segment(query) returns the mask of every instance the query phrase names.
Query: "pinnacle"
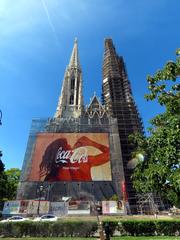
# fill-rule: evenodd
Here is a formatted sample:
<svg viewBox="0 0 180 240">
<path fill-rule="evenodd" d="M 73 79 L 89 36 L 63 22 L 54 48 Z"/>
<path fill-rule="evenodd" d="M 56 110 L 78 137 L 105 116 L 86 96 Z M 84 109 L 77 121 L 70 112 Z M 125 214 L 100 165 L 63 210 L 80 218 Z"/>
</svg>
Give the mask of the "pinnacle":
<svg viewBox="0 0 180 240">
<path fill-rule="evenodd" d="M 75 38 L 74 45 L 71 56 L 69 64 L 69 67 L 74 68 L 74 67 L 79 68 L 81 68 L 80 65 L 78 50 L 78 43 L 77 38 Z"/>
</svg>

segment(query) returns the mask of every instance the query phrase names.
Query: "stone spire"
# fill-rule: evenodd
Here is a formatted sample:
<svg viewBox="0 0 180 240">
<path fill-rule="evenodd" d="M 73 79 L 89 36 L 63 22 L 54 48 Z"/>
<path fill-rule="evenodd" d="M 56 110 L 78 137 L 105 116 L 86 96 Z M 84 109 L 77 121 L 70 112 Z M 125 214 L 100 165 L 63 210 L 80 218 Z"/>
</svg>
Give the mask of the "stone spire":
<svg viewBox="0 0 180 240">
<path fill-rule="evenodd" d="M 71 56 L 69 64 L 69 67 L 73 68 L 77 68 L 81 69 L 79 58 L 78 49 L 78 45 L 77 38 L 75 38 L 74 45 Z"/>
<path fill-rule="evenodd" d="M 57 118 L 62 118 L 60 117 L 68 118 L 72 117 L 76 118 L 80 116 L 82 111 L 83 106 L 82 85 L 82 73 L 79 59 L 78 50 L 78 46 L 77 39 L 75 39 L 74 45 L 71 56 L 69 64 L 66 69 L 65 73 L 62 87 L 56 112 L 54 117 Z"/>
</svg>

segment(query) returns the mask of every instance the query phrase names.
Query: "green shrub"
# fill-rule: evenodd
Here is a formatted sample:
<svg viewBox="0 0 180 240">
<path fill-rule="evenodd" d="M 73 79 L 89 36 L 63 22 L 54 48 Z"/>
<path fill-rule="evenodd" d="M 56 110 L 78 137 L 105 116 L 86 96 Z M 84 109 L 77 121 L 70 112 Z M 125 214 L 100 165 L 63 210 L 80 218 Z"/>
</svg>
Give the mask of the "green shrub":
<svg viewBox="0 0 180 240">
<path fill-rule="evenodd" d="M 33 222 L 30 221 L 26 222 L 18 222 L 0 223 L 0 237 L 89 237 L 93 236 L 98 229 L 97 222 L 89 221 L 68 221 L 46 222 Z M 163 235 L 167 236 L 180 235 L 180 220 L 165 220 L 167 221 L 159 220 L 154 220 L 149 221 L 145 220 L 122 220 L 121 222 L 115 221 L 103 221 L 103 228 L 107 222 L 109 224 L 110 234 L 112 237 L 116 230 L 120 235 L 143 236 L 150 235 L 148 236 L 159 235 Z"/>
<path fill-rule="evenodd" d="M 125 231 L 127 235 L 136 236 L 140 236 L 147 235 L 145 236 L 162 235 L 170 236 L 173 235 L 179 235 L 178 231 L 180 231 L 180 221 L 176 221 L 172 220 L 166 221 L 158 220 L 152 221 L 139 220 L 136 220 L 132 221 L 122 221 L 121 223 L 123 231 L 124 233 Z"/>
<path fill-rule="evenodd" d="M 116 221 L 103 221 L 103 228 L 105 228 L 105 225 L 108 224 L 109 226 L 110 236 L 112 237 L 114 234 L 115 230 L 117 230 L 118 226 L 118 222 Z"/>
<path fill-rule="evenodd" d="M 147 236 L 150 235 L 154 235 L 156 230 L 156 226 L 154 221 L 124 221 L 123 223 L 122 221 L 122 226 L 124 230 L 127 234 L 128 235 L 134 236 L 147 235 Z"/>
<path fill-rule="evenodd" d="M 65 223 L 63 222 L 57 221 L 59 222 L 54 222 L 54 224 L 52 224 L 51 229 L 52 236 L 57 237 L 64 237 L 65 235 Z"/>
<path fill-rule="evenodd" d="M 156 230 L 158 235 L 166 235 L 171 236 L 176 235 L 180 235 L 180 222 L 179 220 L 167 221 L 163 220 L 165 221 L 157 221 L 156 224 Z"/>
<path fill-rule="evenodd" d="M 0 236 L 5 237 L 89 237 L 94 235 L 97 230 L 97 223 L 95 222 L 65 222 L 61 221 L 53 222 L 34 222 L 28 221 L 30 222 L 18 222 L 0 223 Z"/>
<path fill-rule="evenodd" d="M 116 230 L 119 235 L 141 236 L 147 236 L 160 235 L 171 236 L 176 235 L 180 235 L 180 220 L 165 220 L 167 221 L 159 220 L 132 220 L 123 220 L 119 222 L 117 221 L 105 221 L 103 222 L 103 226 L 107 223 L 109 224 L 110 230 L 110 235 L 113 235 Z"/>
</svg>

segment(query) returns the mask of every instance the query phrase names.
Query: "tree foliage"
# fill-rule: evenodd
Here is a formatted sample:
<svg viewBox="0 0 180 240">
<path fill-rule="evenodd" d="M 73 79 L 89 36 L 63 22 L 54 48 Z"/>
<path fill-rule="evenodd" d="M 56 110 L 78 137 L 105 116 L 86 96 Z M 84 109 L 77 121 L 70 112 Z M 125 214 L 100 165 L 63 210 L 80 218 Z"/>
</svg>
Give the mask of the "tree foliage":
<svg viewBox="0 0 180 240">
<path fill-rule="evenodd" d="M 16 168 L 12 168 L 8 170 L 5 171 L 5 168 L 3 163 L 0 159 L 0 202 L 2 202 L 8 200 L 14 200 L 16 197 L 17 189 L 20 177 L 20 173 L 21 173 L 20 169 Z"/>
<path fill-rule="evenodd" d="M 132 176 L 135 189 L 139 192 L 155 192 L 161 194 L 173 204 L 180 207 L 180 84 L 178 83 L 180 76 L 180 50 L 178 48 L 176 61 L 168 61 L 162 69 L 157 71 L 154 76 L 149 76 L 147 77 L 149 93 L 144 97 L 149 101 L 156 100 L 165 109 L 163 113 L 156 116 L 151 120 L 151 127 L 149 130 L 149 136 L 147 137 L 137 134 L 131 137 L 132 140 L 136 147 L 136 154 L 141 152 L 144 156 L 144 160 L 138 161 L 137 165 Z"/>
<path fill-rule="evenodd" d="M 3 200 L 6 195 L 7 189 L 7 177 L 4 171 L 5 169 L 3 162 L 0 160 L 0 202 Z"/>
<path fill-rule="evenodd" d="M 10 169 L 5 171 L 5 173 L 7 177 L 7 182 L 8 192 L 6 193 L 6 197 L 8 200 L 12 200 L 16 198 L 17 188 L 19 183 L 20 177 L 21 172 L 20 169 L 16 168 L 12 168 Z"/>
</svg>

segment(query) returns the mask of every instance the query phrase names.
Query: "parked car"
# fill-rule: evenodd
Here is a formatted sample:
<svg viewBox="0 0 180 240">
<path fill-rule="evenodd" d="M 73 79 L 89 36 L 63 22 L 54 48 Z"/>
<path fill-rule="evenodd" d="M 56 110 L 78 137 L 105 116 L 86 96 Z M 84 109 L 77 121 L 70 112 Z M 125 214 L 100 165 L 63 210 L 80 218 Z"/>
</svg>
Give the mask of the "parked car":
<svg viewBox="0 0 180 240">
<path fill-rule="evenodd" d="M 50 214 L 45 214 L 47 215 L 43 215 L 40 217 L 35 218 L 33 221 L 57 221 L 58 219 L 58 217 L 54 215 Z"/>
<path fill-rule="evenodd" d="M 29 218 L 25 218 L 21 216 L 13 216 L 11 217 L 3 220 L 0 222 L 18 222 L 31 220 Z"/>
</svg>

